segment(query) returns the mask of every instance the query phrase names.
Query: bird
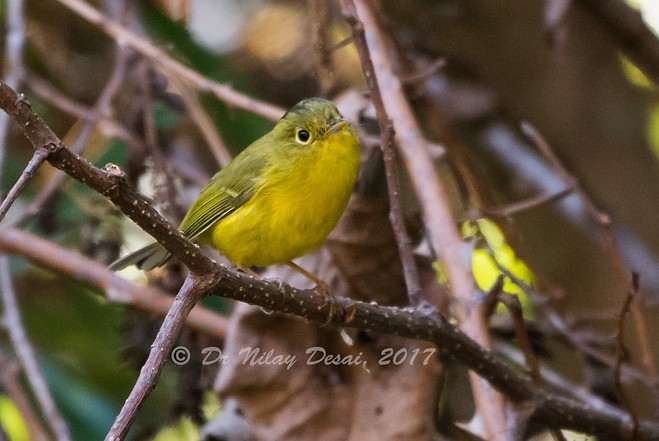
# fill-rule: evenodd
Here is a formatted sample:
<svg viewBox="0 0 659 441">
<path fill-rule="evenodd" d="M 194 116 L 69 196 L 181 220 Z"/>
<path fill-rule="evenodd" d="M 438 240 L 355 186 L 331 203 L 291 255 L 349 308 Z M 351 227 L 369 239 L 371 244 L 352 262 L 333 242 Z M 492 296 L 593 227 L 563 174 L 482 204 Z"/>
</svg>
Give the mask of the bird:
<svg viewBox="0 0 659 441">
<path fill-rule="evenodd" d="M 268 133 L 248 146 L 230 163 L 214 175 L 191 206 L 178 229 L 189 239 L 215 248 L 239 268 L 251 272 L 250 268 L 285 263 L 315 283 L 317 288 L 326 288 L 325 282 L 292 261 L 318 247 L 335 227 L 349 200 L 358 177 L 360 154 L 360 142 L 354 126 L 343 117 L 332 102 L 321 98 L 309 98 L 301 101 L 288 110 Z M 132 265 L 147 271 L 163 265 L 172 255 L 157 241 L 111 263 L 110 269 L 117 271 Z"/>
</svg>

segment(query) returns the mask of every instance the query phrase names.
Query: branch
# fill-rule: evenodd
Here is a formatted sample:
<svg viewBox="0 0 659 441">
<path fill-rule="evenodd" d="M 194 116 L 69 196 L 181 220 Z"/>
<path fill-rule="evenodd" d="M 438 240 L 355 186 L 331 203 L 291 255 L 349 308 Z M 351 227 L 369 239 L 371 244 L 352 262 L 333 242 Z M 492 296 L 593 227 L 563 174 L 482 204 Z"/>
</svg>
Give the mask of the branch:
<svg viewBox="0 0 659 441">
<path fill-rule="evenodd" d="M 501 207 L 493 208 L 482 208 L 481 210 L 486 216 L 503 217 L 509 217 L 522 212 L 531 210 L 549 204 L 559 201 L 571 195 L 573 191 L 571 187 L 567 187 L 562 190 L 548 194 L 541 194 L 518 202 L 514 202 Z"/>
<path fill-rule="evenodd" d="M 542 375 L 539 362 L 534 352 L 529 336 L 527 327 L 523 315 L 522 306 L 518 296 L 504 292 L 498 292 L 499 299 L 507 308 L 512 318 L 516 340 L 519 348 L 524 356 L 527 370 L 533 382 L 537 385 L 545 385 L 546 381 Z M 549 430 L 552 436 L 555 441 L 567 441 L 562 432 L 557 427 L 550 427 Z"/>
<path fill-rule="evenodd" d="M 39 167 L 46 159 L 48 155 L 48 151 L 44 149 L 37 148 L 31 159 L 19 178 L 10 190 L 5 198 L 0 205 L 0 221 L 2 221 L 10 208 L 17 198 L 21 191 Z"/>
<path fill-rule="evenodd" d="M 170 75 L 178 76 L 202 91 L 211 93 L 230 106 L 247 110 L 270 120 L 278 120 L 285 110 L 269 103 L 252 98 L 238 92 L 226 85 L 208 79 L 172 58 L 165 52 L 149 41 L 138 36 L 81 0 L 57 0 L 62 4 L 101 30 L 114 40 L 123 42 L 145 56 Z"/>
<path fill-rule="evenodd" d="M 402 75 L 400 79 L 403 84 L 408 85 L 413 85 L 424 82 L 434 75 L 445 66 L 447 62 L 445 58 L 441 57 L 431 62 L 425 67 L 422 70 L 408 74 Z"/>
<path fill-rule="evenodd" d="M 95 113 L 94 108 L 77 102 L 60 92 L 44 80 L 39 78 L 33 74 L 28 73 L 26 82 L 31 91 L 47 102 L 66 113 L 79 119 L 84 120 L 89 120 L 95 117 Z M 107 137 L 116 137 L 129 143 L 138 144 L 137 140 L 128 129 L 115 119 L 106 116 L 102 116 L 97 120 L 97 125 L 100 131 Z"/>
<path fill-rule="evenodd" d="M 118 276 L 105 266 L 70 251 L 66 250 L 55 244 L 33 235 L 14 228 L 0 228 L 0 252 L 8 254 L 17 255 L 36 265 L 93 285 L 103 290 L 108 300 L 116 303 L 129 305 L 164 317 L 174 301 L 171 296 L 151 286 L 142 286 L 131 282 Z M 227 318 L 199 305 L 192 310 L 187 318 L 186 325 L 221 341 L 225 338 L 228 325 Z"/>
<path fill-rule="evenodd" d="M 91 106 L 78 102 L 62 93 L 54 87 L 51 83 L 32 72 L 26 73 L 26 85 L 30 91 L 60 110 L 70 115 L 80 119 L 86 119 L 93 115 L 93 110 Z"/>
<path fill-rule="evenodd" d="M 300 290 L 276 281 L 259 280 L 217 264 L 206 257 L 178 231 L 154 211 L 145 199 L 129 188 L 116 166 L 108 166 L 102 171 L 65 148 L 41 119 L 32 112 L 28 104 L 5 84 L 0 83 L 0 107 L 12 116 L 22 128 L 33 146 L 46 146 L 50 151 L 49 162 L 110 199 L 141 227 L 155 237 L 191 269 L 193 275 L 186 285 L 194 295 L 218 295 L 301 317 L 321 323 L 327 320 L 329 306 L 324 296 L 312 290 Z M 441 316 L 432 316 L 416 310 L 381 306 L 340 298 L 335 301 L 332 324 L 427 341 L 437 344 L 442 355 L 463 363 L 513 400 L 530 402 L 536 410 L 535 417 L 545 424 L 605 436 L 611 436 L 621 441 L 632 440 L 632 424 L 630 418 L 619 409 L 597 406 L 557 394 L 551 390 L 533 384 L 530 380 L 483 348 Z M 192 306 L 195 299 L 183 299 L 179 295 L 163 324 L 163 329 L 175 333 L 178 325 L 182 324 L 186 309 Z M 173 335 L 167 334 L 161 339 L 161 332 L 149 356 L 164 364 L 168 350 L 173 343 Z M 640 422 L 639 434 L 649 440 L 659 440 L 659 422 Z M 140 399 L 155 385 L 161 364 L 153 371 L 143 370 L 141 375 L 149 380 L 144 383 L 147 389 Z"/>
<path fill-rule="evenodd" d="M 191 273 L 185 280 L 159 330 L 148 357 L 141 370 L 135 385 L 106 437 L 104 441 L 117 441 L 125 438 L 138 411 L 148 395 L 155 387 L 163 367 L 189 313 L 200 299 L 206 295 L 211 278 L 204 276 L 199 277 Z"/>
<path fill-rule="evenodd" d="M 232 156 L 225 142 L 218 132 L 213 122 L 201 104 L 195 92 L 190 90 L 188 85 L 184 83 L 174 76 L 170 80 L 176 92 L 181 98 L 190 117 L 196 125 L 219 165 L 223 168 L 231 162 Z"/>
<path fill-rule="evenodd" d="M 527 369 L 532 379 L 536 384 L 541 385 L 545 384 L 544 380 L 541 374 L 539 362 L 534 352 L 523 315 L 522 305 L 516 295 L 503 292 L 499 292 L 498 297 L 501 302 L 506 306 L 512 318 L 516 340 L 518 345 L 524 356 Z"/>
</svg>

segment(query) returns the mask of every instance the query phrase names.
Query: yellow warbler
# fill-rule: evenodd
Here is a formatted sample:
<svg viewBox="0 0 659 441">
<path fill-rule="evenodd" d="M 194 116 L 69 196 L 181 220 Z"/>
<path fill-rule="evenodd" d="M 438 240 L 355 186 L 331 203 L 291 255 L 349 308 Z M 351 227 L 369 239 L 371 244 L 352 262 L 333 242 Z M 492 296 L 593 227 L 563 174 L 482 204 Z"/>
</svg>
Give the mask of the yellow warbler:
<svg viewBox="0 0 659 441">
<path fill-rule="evenodd" d="M 354 129 L 331 102 L 320 98 L 310 98 L 300 102 L 289 110 L 277 123 L 271 131 L 247 147 L 226 167 L 213 176 L 191 207 L 180 226 L 180 230 L 190 239 L 213 246 L 239 267 L 246 269 L 252 266 L 266 266 L 279 263 L 287 263 L 318 284 L 322 283 L 312 275 L 296 265 L 291 261 L 319 246 L 335 226 L 346 206 L 357 179 L 359 160 L 359 140 Z M 165 263 L 171 255 L 157 241 L 111 264 L 110 269 L 119 270 L 134 264 L 146 271 Z"/>
</svg>

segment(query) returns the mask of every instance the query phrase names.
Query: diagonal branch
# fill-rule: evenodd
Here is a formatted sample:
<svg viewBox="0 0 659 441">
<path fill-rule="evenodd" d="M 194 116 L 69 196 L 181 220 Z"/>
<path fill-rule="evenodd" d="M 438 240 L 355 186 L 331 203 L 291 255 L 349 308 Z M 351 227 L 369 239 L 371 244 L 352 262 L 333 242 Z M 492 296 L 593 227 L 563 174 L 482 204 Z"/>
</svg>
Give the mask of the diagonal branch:
<svg viewBox="0 0 659 441">
<path fill-rule="evenodd" d="M 271 120 L 277 120 L 283 114 L 284 110 L 267 102 L 261 101 L 238 92 L 226 85 L 208 79 L 169 56 L 166 52 L 160 49 L 149 41 L 138 36 L 81 0 L 57 0 L 63 5 L 94 25 L 113 39 L 124 43 L 144 55 L 167 73 L 176 75 L 202 91 L 211 93 L 230 106 L 247 110 Z"/>
<path fill-rule="evenodd" d="M 20 256 L 36 265 L 85 282 L 104 290 L 109 301 L 132 306 L 154 314 L 164 316 L 173 303 L 173 297 L 151 286 L 141 286 L 120 277 L 103 265 L 60 247 L 53 243 L 23 231 L 13 228 L 0 228 L 0 252 Z M 219 340 L 224 340 L 228 323 L 227 318 L 197 304 L 187 318 L 186 325 L 196 330 Z"/>
<path fill-rule="evenodd" d="M 47 150 L 42 148 L 38 148 L 33 155 L 28 164 L 17 181 L 12 187 L 5 198 L 0 205 L 0 221 L 2 221 L 10 208 L 15 201 L 22 190 L 39 167 L 47 158 L 48 154 Z"/>
<path fill-rule="evenodd" d="M 211 278 L 207 276 L 198 276 L 192 273 L 185 280 L 159 330 L 148 357 L 140 372 L 137 381 L 105 439 L 105 441 L 117 441 L 125 438 L 139 409 L 150 393 L 155 387 L 161 372 L 188 315 L 195 306 L 207 292 Z"/>
<path fill-rule="evenodd" d="M 198 98 L 195 91 L 190 90 L 189 86 L 174 76 L 169 79 L 177 93 L 181 98 L 190 117 L 196 125 L 204 139 L 208 145 L 211 152 L 220 166 L 223 168 L 231 162 L 232 156 L 227 145 L 216 128 L 212 120 L 203 107 Z"/>
</svg>

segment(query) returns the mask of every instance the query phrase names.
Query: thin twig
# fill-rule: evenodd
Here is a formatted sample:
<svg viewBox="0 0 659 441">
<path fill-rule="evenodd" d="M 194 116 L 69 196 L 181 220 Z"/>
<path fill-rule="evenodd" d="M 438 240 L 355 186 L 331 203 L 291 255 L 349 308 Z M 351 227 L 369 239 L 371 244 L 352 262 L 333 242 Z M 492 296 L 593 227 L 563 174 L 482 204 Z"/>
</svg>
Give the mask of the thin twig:
<svg viewBox="0 0 659 441">
<path fill-rule="evenodd" d="M 109 301 L 134 307 L 157 315 L 164 316 L 172 305 L 173 299 L 170 295 L 151 286 L 142 286 L 131 282 L 118 276 L 104 266 L 85 257 L 62 248 L 55 244 L 23 231 L 13 228 L 1 228 L 0 233 L 0 251 L 6 254 L 19 256 L 38 266 L 85 282 L 102 289 Z M 225 339 L 228 322 L 226 318 L 198 304 L 187 317 L 186 326 L 219 340 Z"/>
<path fill-rule="evenodd" d="M 403 84 L 410 85 L 425 81 L 436 73 L 446 65 L 446 58 L 440 58 L 430 63 L 422 70 L 418 72 L 408 74 L 401 76 L 401 81 Z"/>
<path fill-rule="evenodd" d="M 621 368 L 625 355 L 624 331 L 625 323 L 625 317 L 639 289 L 639 276 L 635 273 L 631 273 L 631 286 L 625 298 L 622 308 L 618 317 L 616 339 L 616 353 L 615 362 L 613 370 L 615 388 L 625 408 L 631 417 L 633 425 L 632 433 L 634 437 L 638 437 L 639 422 L 632 405 L 624 389 L 621 379 Z"/>
<path fill-rule="evenodd" d="M 179 232 L 152 208 L 146 200 L 130 188 L 117 167 L 108 164 L 103 171 L 68 150 L 48 127 L 12 89 L 0 82 L 0 107 L 13 117 L 33 146 L 49 146 L 52 150 L 49 160 L 50 164 L 65 171 L 71 176 L 110 199 L 118 208 L 154 237 L 201 278 L 210 277 L 212 282 L 202 290 L 204 295 L 216 295 L 245 302 L 268 309 L 298 316 L 320 323 L 327 321 L 330 308 L 325 296 L 313 290 L 300 290 L 280 282 L 259 280 L 217 264 L 204 255 Z M 416 310 L 374 305 L 343 298 L 336 298 L 330 322 L 335 325 L 433 342 L 437 344 L 442 355 L 460 362 L 515 401 L 530 401 L 536 410 L 534 419 L 549 426 L 559 426 L 582 432 L 611 437 L 623 441 L 631 440 L 631 421 L 626 413 L 614 407 L 595 407 L 536 385 L 458 329 L 442 316 Z M 659 423 L 644 421 L 639 424 L 639 435 L 650 441 L 659 440 Z M 157 367 L 155 372 L 143 372 L 150 379 L 148 386 L 153 387 L 158 374 Z M 181 310 L 177 309 L 176 317 L 182 320 Z M 165 351 L 167 344 L 153 349 Z"/>
<path fill-rule="evenodd" d="M 330 50 L 333 52 L 347 46 L 352 43 L 352 36 L 349 36 L 340 41 L 333 46 Z"/>
<path fill-rule="evenodd" d="M 175 76 L 171 76 L 170 81 L 175 90 L 180 96 L 191 118 L 196 125 L 218 163 L 223 168 L 227 166 L 232 160 L 232 156 L 226 144 L 216 128 L 213 122 L 201 104 L 195 92 L 191 91 L 188 85 L 181 81 Z"/>
<path fill-rule="evenodd" d="M 399 186 L 395 168 L 393 151 L 394 133 L 394 128 L 387 112 L 380 90 L 374 66 L 370 56 L 363 25 L 359 20 L 354 3 L 350 0 L 341 0 L 342 12 L 352 29 L 353 40 L 360 55 L 362 66 L 368 87 L 371 93 L 381 134 L 381 146 L 383 153 L 390 209 L 389 217 L 394 231 L 404 273 L 410 305 L 420 305 L 421 299 L 419 277 L 412 251 L 411 242 L 405 226 L 399 196 Z"/>
<path fill-rule="evenodd" d="M 0 205 L 0 221 L 2 221 L 10 208 L 17 198 L 20 192 L 39 167 L 47 158 L 49 151 L 44 148 L 39 148 L 38 147 L 19 178 L 10 190 L 5 198 Z"/>
<path fill-rule="evenodd" d="M 483 300 L 484 308 L 481 309 L 481 312 L 484 316 L 484 320 L 489 321 L 496 309 L 497 305 L 499 301 L 499 295 L 502 291 L 505 278 L 501 273 L 494 283 L 489 289 L 486 294 Z"/>
<path fill-rule="evenodd" d="M 115 119 L 107 115 L 103 116 L 98 114 L 94 107 L 87 106 L 72 99 L 60 92 L 47 82 L 28 72 L 26 82 L 31 91 L 45 101 L 62 111 L 83 121 L 97 120 L 97 127 L 104 136 L 118 138 L 130 144 L 137 144 L 139 142 L 128 129 Z"/>
<path fill-rule="evenodd" d="M 502 291 L 498 294 L 498 298 L 507 308 L 513 320 L 516 340 L 525 357 L 525 362 L 531 378 L 537 385 L 544 385 L 544 380 L 540 373 L 539 363 L 533 351 L 531 343 L 528 336 L 528 332 L 524 318 L 521 304 L 518 297 Z"/>
<path fill-rule="evenodd" d="M 600 211 L 590 199 L 584 191 L 576 179 L 567 169 L 556 155 L 547 141 L 537 129 L 533 125 L 525 121 L 519 125 L 522 131 L 534 144 L 538 148 L 545 159 L 566 184 L 566 187 L 571 188 L 579 198 L 594 222 L 600 224 L 600 226 L 605 227 L 611 224 L 611 219 L 607 214 Z M 619 266 L 623 266 L 621 257 L 614 252 L 614 257 L 620 262 Z M 603 232 L 608 235 L 607 231 Z"/>
<path fill-rule="evenodd" d="M 647 331 L 648 328 L 643 310 L 643 296 L 639 295 L 638 301 L 631 304 L 631 310 L 635 329 L 639 340 L 639 346 L 641 354 L 641 363 L 649 375 L 659 382 L 659 377 L 655 360 Z"/>
<path fill-rule="evenodd" d="M 513 203 L 508 204 L 502 207 L 494 208 L 482 208 L 481 211 L 485 214 L 490 216 L 505 217 L 513 215 L 559 201 L 573 193 L 573 188 L 567 187 L 562 190 L 551 194 L 542 194 L 528 199 Z"/>
<path fill-rule="evenodd" d="M 28 72 L 26 76 L 26 84 L 35 94 L 41 97 L 46 101 L 68 114 L 76 117 L 82 119 L 92 118 L 94 113 L 92 107 L 78 102 L 65 95 L 54 87 L 49 83 L 32 72 Z"/>
<path fill-rule="evenodd" d="M 60 92 L 45 81 L 35 76 L 34 74 L 28 73 L 26 83 L 33 93 L 52 105 L 66 113 L 79 119 L 86 121 L 91 120 L 96 118 L 98 113 L 94 107 L 89 107 L 70 98 Z M 138 142 L 125 126 L 116 120 L 108 116 L 98 115 L 97 126 L 105 136 L 118 138 L 130 143 L 136 143 Z"/>
<path fill-rule="evenodd" d="M 3 323 L 8 332 L 10 340 L 22 367 L 25 372 L 25 377 L 29 384 L 40 409 L 58 441 L 70 441 L 71 437 L 67 426 L 62 416 L 56 406 L 51 396 L 46 383 L 39 369 L 33 348 L 28 338 L 22 323 L 11 276 L 9 257 L 0 254 L 0 285 L 3 304 Z"/>
<path fill-rule="evenodd" d="M 145 56 L 162 69 L 168 77 L 173 74 L 178 76 L 202 91 L 211 93 L 231 107 L 244 109 L 271 120 L 277 120 L 285 113 L 283 109 L 266 102 L 255 99 L 238 92 L 226 85 L 207 79 L 207 78 L 170 57 L 166 52 L 160 49 L 149 41 L 138 36 L 81 0 L 57 0 L 62 4 L 97 27 L 116 41 L 120 41 L 131 47 Z"/>
<path fill-rule="evenodd" d="M 501 273 L 486 295 L 485 303 L 488 307 L 482 311 L 488 321 L 499 302 L 504 304 L 512 317 L 515 335 L 518 346 L 524 356 L 526 368 L 529 373 L 532 380 L 537 386 L 545 386 L 546 383 L 541 373 L 539 361 L 535 355 L 532 345 L 529 338 L 528 331 L 523 315 L 523 309 L 518 297 L 514 295 L 502 291 L 505 278 Z M 524 435 L 526 425 L 530 416 L 528 412 L 527 406 L 522 406 L 521 412 L 515 405 L 508 408 L 508 419 L 512 418 L 512 422 L 509 421 L 508 425 L 515 427 L 515 433 L 520 437 Z M 566 441 L 565 437 L 561 431 L 552 426 L 549 430 L 555 440 L 560 441 Z M 519 415 L 510 415 L 510 410 Z M 525 424 L 523 428 L 517 427 L 521 424 Z"/>
<path fill-rule="evenodd" d="M 141 87 L 141 91 L 142 117 L 144 138 L 147 149 L 154 162 L 155 168 L 164 178 L 156 188 L 157 197 L 167 203 L 164 211 L 168 217 L 175 219 L 182 220 L 185 212 L 178 202 L 177 197 L 177 191 L 174 184 L 171 167 L 165 158 L 160 148 L 156 123 L 154 102 L 151 90 L 151 75 L 154 74 L 150 66 L 147 62 L 143 62 L 138 68 L 138 72 L 136 76 L 140 79 Z"/>
<path fill-rule="evenodd" d="M 390 113 L 398 147 L 421 205 L 424 222 L 429 234 L 431 246 L 439 255 L 445 265 L 460 327 L 486 349 L 490 346 L 489 330 L 481 315 L 473 312 L 482 306 L 474 295 L 474 281 L 469 267 L 460 250 L 462 242 L 453 218 L 448 195 L 439 180 L 426 142 L 403 91 L 402 85 L 389 58 L 388 43 L 380 31 L 373 13 L 364 0 L 341 0 L 343 14 L 353 30 L 353 40 L 360 54 L 363 69 L 376 109 L 380 100 L 380 107 Z M 505 435 L 505 410 L 502 397 L 471 372 L 471 382 L 479 415 L 483 417 L 486 439 L 499 439 Z M 378 117 L 381 129 L 386 128 L 388 121 Z M 365 30 L 369 34 L 368 45 L 364 35 Z M 374 77 L 383 86 L 378 88 Z"/>
</svg>

